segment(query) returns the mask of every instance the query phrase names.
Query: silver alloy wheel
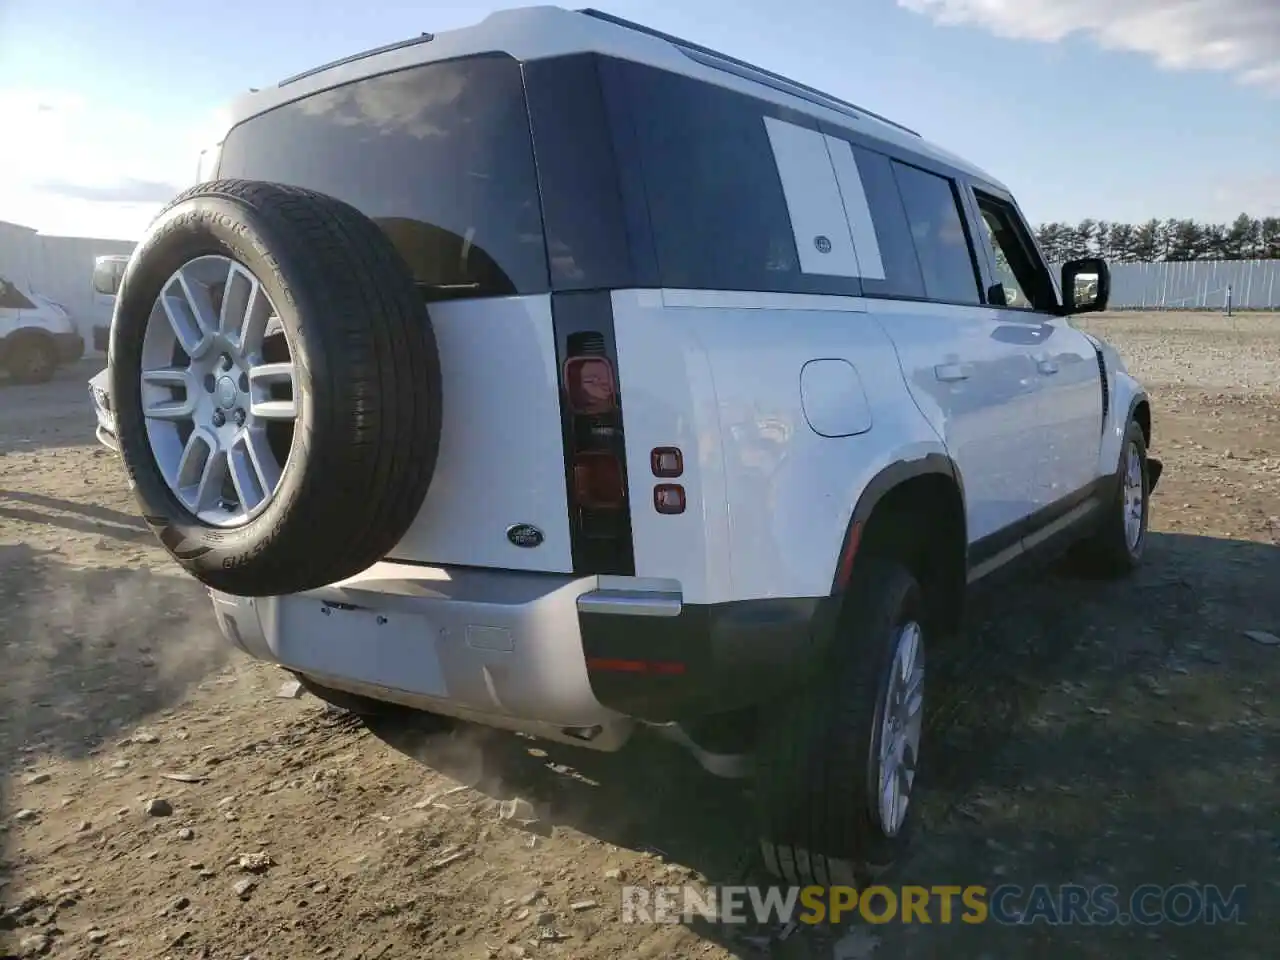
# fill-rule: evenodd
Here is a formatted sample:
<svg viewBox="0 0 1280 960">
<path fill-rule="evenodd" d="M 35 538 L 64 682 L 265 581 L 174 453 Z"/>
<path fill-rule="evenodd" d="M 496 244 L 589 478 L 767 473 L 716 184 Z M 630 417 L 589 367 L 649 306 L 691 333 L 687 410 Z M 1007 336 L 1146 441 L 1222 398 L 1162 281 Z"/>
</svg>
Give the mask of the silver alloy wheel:
<svg viewBox="0 0 1280 960">
<path fill-rule="evenodd" d="M 909 621 L 899 627 L 895 640 L 891 670 L 878 723 L 879 735 L 879 754 L 871 765 L 875 775 L 876 802 L 875 806 L 882 831 L 888 837 L 896 836 L 904 824 L 916 773 L 923 715 L 924 673 L 923 630 L 917 622 Z"/>
<path fill-rule="evenodd" d="M 1136 550 L 1142 537 L 1142 527 L 1144 500 L 1144 490 L 1141 454 L 1137 444 L 1131 441 L 1127 447 L 1122 508 L 1124 512 L 1124 525 L 1127 547 L 1132 554 Z"/>
<path fill-rule="evenodd" d="M 142 413 L 152 455 L 170 489 L 187 510 L 204 523 L 218 527 L 239 527 L 266 509 L 279 485 L 287 463 L 288 447 L 268 437 L 268 424 L 282 424 L 284 442 L 291 441 L 298 414 L 294 367 L 275 308 L 258 279 L 246 267 L 223 256 L 203 256 L 186 263 L 167 280 L 148 317 L 143 341 L 141 379 Z M 263 353 L 269 341 L 285 359 L 268 363 Z"/>
</svg>

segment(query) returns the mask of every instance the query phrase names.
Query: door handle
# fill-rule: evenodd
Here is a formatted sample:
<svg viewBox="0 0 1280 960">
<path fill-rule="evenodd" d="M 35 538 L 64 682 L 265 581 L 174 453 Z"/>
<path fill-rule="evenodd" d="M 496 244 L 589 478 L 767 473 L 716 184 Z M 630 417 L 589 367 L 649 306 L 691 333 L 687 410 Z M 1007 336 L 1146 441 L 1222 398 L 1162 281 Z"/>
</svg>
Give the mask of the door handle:
<svg viewBox="0 0 1280 960">
<path fill-rule="evenodd" d="M 1037 368 L 1040 373 L 1046 375 L 1056 374 L 1059 369 L 1058 365 L 1055 361 L 1048 359 L 1044 359 L 1037 362 Z"/>
<path fill-rule="evenodd" d="M 970 367 L 966 364 L 952 363 L 954 364 L 944 364 L 935 366 L 935 375 L 938 380 L 944 382 L 956 382 L 968 379 L 970 375 Z"/>
</svg>

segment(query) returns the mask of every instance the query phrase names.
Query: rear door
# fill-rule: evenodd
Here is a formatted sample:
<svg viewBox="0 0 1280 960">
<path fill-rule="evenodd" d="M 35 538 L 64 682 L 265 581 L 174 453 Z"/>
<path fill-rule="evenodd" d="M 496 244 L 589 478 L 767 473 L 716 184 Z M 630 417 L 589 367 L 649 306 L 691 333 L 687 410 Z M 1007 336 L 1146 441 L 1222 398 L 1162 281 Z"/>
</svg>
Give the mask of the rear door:
<svg viewBox="0 0 1280 960">
<path fill-rule="evenodd" d="M 917 405 L 934 426 L 959 468 L 964 489 L 970 542 L 997 537 L 1033 511 L 1033 451 L 1037 442 L 1034 366 L 1023 327 L 985 303 L 960 186 L 951 178 L 857 145 L 853 149 L 884 267 L 881 279 L 863 277 L 870 310 L 879 317 L 896 348 L 904 376 Z"/>
<path fill-rule="evenodd" d="M 247 120 L 230 130 L 222 145 L 217 175 L 274 181 L 313 189 L 349 202 L 378 223 L 399 250 L 417 282 L 437 337 L 443 380 L 443 423 L 438 465 L 424 506 L 391 557 L 418 562 L 565 572 L 573 570 L 560 404 L 560 376 L 537 174 L 520 64 L 507 56 L 494 54 L 427 64 L 364 79 L 315 93 Z M 352 496 L 379 496 L 375 491 L 351 491 Z"/>
</svg>

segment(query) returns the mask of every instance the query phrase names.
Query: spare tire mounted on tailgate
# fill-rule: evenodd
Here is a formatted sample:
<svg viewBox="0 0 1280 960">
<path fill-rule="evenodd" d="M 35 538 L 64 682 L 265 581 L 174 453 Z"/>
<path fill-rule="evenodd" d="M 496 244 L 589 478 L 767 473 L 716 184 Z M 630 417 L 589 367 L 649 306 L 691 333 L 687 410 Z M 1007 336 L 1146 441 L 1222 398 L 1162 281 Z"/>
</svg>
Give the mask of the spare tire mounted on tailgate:
<svg viewBox="0 0 1280 960">
<path fill-rule="evenodd" d="M 353 575 L 383 557 L 404 535 L 425 498 L 436 463 L 441 421 L 441 381 L 435 340 L 425 306 L 404 263 L 378 226 L 346 203 L 311 191 L 261 182 L 219 181 L 200 185 L 179 196 L 156 218 L 128 264 L 119 291 L 109 350 L 110 379 L 121 451 L 146 520 L 170 554 L 205 585 L 241 596 L 270 596 L 307 590 Z"/>
</svg>

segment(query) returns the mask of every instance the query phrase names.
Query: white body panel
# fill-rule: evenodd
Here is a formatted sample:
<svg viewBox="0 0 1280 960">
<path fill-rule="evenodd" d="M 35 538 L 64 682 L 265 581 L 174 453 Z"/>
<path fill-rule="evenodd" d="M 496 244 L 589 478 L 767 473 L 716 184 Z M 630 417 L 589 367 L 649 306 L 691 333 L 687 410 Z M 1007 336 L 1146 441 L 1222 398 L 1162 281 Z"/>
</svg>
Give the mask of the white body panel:
<svg viewBox="0 0 1280 960">
<path fill-rule="evenodd" d="M 68 334 L 76 332 L 75 324 L 67 312 L 59 305 L 27 289 L 18 286 L 17 293 L 31 305 L 16 308 L 0 305 L 0 339 L 22 329 L 40 329 L 52 334 Z"/>
<path fill-rule="evenodd" d="M 528 570 L 566 572 L 572 570 L 559 405 L 559 383 L 549 295 L 437 303 L 429 307 L 441 362 L 443 413 L 439 457 L 430 490 L 414 523 L 390 557 L 442 564 L 458 564 Z M 541 529 L 546 540 L 535 550 L 514 546 L 505 535 L 510 525 L 528 523 Z"/>
<path fill-rule="evenodd" d="M 764 122 L 773 151 L 792 225 L 801 269 L 804 273 L 856 277 L 861 276 L 858 259 L 841 199 L 840 188 L 834 176 L 826 138 L 823 134 L 766 116 Z"/>
<path fill-rule="evenodd" d="M 943 439 L 960 472 L 966 503 L 966 524 L 970 544 L 1024 518 L 1035 510 L 1038 466 L 1047 455 L 1047 443 L 1038 421 L 1040 383 L 1026 332 L 1040 323 L 1029 315 L 989 308 L 877 300 L 871 302 L 896 348 L 902 371 L 917 406 Z"/>
<path fill-rule="evenodd" d="M 4 337 L 8 335 L 23 326 L 23 319 L 25 311 L 15 308 L 0 307 L 0 337 Z"/>
<path fill-rule="evenodd" d="M 592 692 L 577 630 L 576 605 L 581 594 L 596 587 L 596 578 L 551 577 L 507 571 L 461 570 L 383 562 L 352 578 L 306 594 L 263 598 L 243 598 L 212 592 L 213 605 L 223 634 L 248 654 L 296 670 L 334 687 L 439 713 L 564 741 L 563 727 L 601 726 L 605 732 L 590 743 L 573 742 L 603 750 L 618 749 L 634 724 L 598 703 Z"/>
<path fill-rule="evenodd" d="M 1040 465 L 1035 499 L 1039 506 L 1048 506 L 1084 487 L 1097 477 L 1096 456 L 1101 444 L 1103 402 L 1100 386 L 1100 374 L 1093 345 L 1085 335 L 1071 327 L 1065 319 L 1041 318 L 1044 335 L 1033 351 L 1041 386 L 1038 419 L 1047 440 L 1045 456 Z"/>
<path fill-rule="evenodd" d="M 1094 336 L 1088 336 L 1090 340 L 1098 345 L 1104 356 L 1108 373 L 1108 393 L 1110 398 L 1107 420 L 1102 436 L 1097 464 L 1097 474 L 1101 476 L 1116 473 L 1130 412 L 1137 398 L 1146 399 L 1145 387 L 1130 374 L 1122 357 L 1110 344 Z"/>
<path fill-rule="evenodd" d="M 676 578 L 688 604 L 775 597 L 813 597 L 829 594 L 841 546 L 855 503 L 868 482 L 890 463 L 946 452 L 937 434 L 917 410 L 904 383 L 891 342 L 863 299 L 779 294 L 738 295 L 718 292 L 665 290 L 614 293 L 614 319 L 623 392 L 636 575 Z M 813 359 L 839 359 L 857 371 L 872 428 L 853 436 L 823 437 L 810 427 L 801 404 L 801 371 Z M 684 452 L 688 509 L 680 516 L 660 516 L 652 509 L 652 479 L 644 468 L 653 446 L 679 445 Z"/>
</svg>

